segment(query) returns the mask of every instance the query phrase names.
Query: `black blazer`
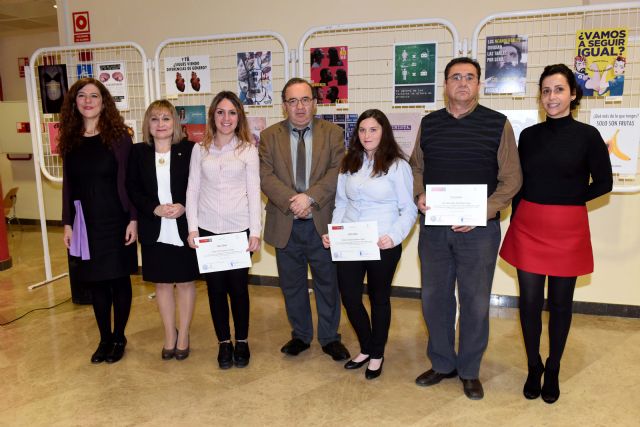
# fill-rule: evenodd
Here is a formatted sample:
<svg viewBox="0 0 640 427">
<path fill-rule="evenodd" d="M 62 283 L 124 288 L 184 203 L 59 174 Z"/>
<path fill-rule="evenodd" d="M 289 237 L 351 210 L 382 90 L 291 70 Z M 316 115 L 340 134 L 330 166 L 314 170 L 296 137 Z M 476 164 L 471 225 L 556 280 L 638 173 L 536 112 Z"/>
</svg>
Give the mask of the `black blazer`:
<svg viewBox="0 0 640 427">
<path fill-rule="evenodd" d="M 155 159 L 155 148 L 144 143 L 133 144 L 128 163 L 128 170 L 126 182 L 126 187 L 131 201 L 138 211 L 138 236 L 141 244 L 151 244 L 157 241 L 161 226 L 161 218 L 154 215 L 153 211 L 159 204 Z M 170 184 L 173 203 L 179 203 L 185 206 L 191 153 L 193 146 L 192 142 L 184 140 L 176 144 L 173 144 L 171 150 L 170 173 Z M 177 219 L 178 232 L 185 245 L 187 245 L 188 227 L 185 214 Z"/>
</svg>

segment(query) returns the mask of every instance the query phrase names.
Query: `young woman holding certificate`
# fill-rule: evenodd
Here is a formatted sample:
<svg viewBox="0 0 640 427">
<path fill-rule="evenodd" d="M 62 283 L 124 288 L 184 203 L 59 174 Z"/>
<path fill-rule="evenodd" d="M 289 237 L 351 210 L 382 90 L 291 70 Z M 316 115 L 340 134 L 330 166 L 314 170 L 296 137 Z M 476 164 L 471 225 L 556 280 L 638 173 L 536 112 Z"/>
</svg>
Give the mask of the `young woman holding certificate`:
<svg viewBox="0 0 640 427">
<path fill-rule="evenodd" d="M 208 112 L 208 126 L 203 144 L 194 146 L 192 154 L 186 204 L 186 209 L 189 232 L 189 246 L 196 248 L 198 237 L 241 232 L 248 234 L 248 251 L 253 252 L 260 250 L 261 216 L 261 207 L 258 151 L 253 143 L 242 103 L 233 92 L 223 91 L 215 95 Z M 211 314 L 219 345 L 218 362 L 221 369 L 227 369 L 233 366 L 244 367 L 249 363 L 250 354 L 248 345 L 249 313 L 248 267 L 205 274 Z M 235 329 L 235 349 L 231 341 L 228 299 L 229 296 Z"/>
<path fill-rule="evenodd" d="M 127 178 L 127 187 L 131 200 L 138 210 L 139 220 L 139 239 L 141 244 L 143 280 L 156 283 L 156 300 L 164 327 L 164 344 L 161 353 L 162 360 L 185 360 L 189 355 L 189 329 L 194 310 L 196 291 L 194 282 L 198 275 L 195 251 L 187 245 L 188 230 L 185 214 L 186 194 L 192 143 L 182 138 L 180 122 L 175 108 L 169 101 L 160 100 L 152 103 L 147 109 L 143 122 L 144 143 L 134 145 L 130 156 Z M 176 289 L 179 315 L 179 328 L 176 328 L 176 299 L 174 295 L 174 285 Z"/>
<path fill-rule="evenodd" d="M 520 292 L 520 319 L 528 362 L 529 373 L 522 392 L 528 400 L 541 396 L 546 403 L 554 403 L 560 396 L 558 377 L 561 359 L 571 324 L 573 295 L 577 276 L 591 273 L 594 267 L 586 203 L 612 190 L 612 170 L 608 150 L 598 130 L 591 126 L 574 120 L 570 112 L 579 105 L 582 94 L 572 71 L 564 64 L 546 66 L 539 80 L 540 102 L 547 115 L 546 121 L 525 129 L 521 134 L 518 148 L 523 174 L 523 186 L 513 202 L 513 215 L 500 252 L 501 257 L 516 268 Z M 542 323 L 541 316 L 544 300 L 544 284 L 548 277 L 549 336 L 549 356 L 544 366 L 539 352 Z M 544 372 L 544 386 L 540 381 Z"/>
<path fill-rule="evenodd" d="M 343 261 L 337 263 L 338 280 L 343 304 L 349 319 L 356 332 L 360 346 L 360 353 L 344 365 L 345 369 L 358 369 L 368 362 L 365 377 L 369 380 L 381 375 L 391 316 L 390 294 L 392 281 L 402 250 L 401 243 L 408 235 L 416 220 L 417 212 L 412 195 L 413 179 L 411 169 L 393 135 L 390 121 L 380 110 L 370 109 L 360 115 L 346 155 L 342 162 L 338 180 L 335 207 L 331 224 L 372 221 L 377 222 L 379 238 L 377 244 L 380 250 L 380 260 L 366 261 Z M 362 301 L 365 273 L 371 308 L 371 319 Z M 324 247 L 330 247 L 329 235 L 323 235 Z"/>
<path fill-rule="evenodd" d="M 69 271 L 73 279 L 90 289 L 94 312 L 100 333 L 100 343 L 91 358 L 91 363 L 115 363 L 123 357 L 127 340 L 124 334 L 130 311 L 132 298 L 130 275 L 137 270 L 137 256 L 135 243 L 137 238 L 137 214 L 128 197 L 125 185 L 128 158 L 132 145 L 130 130 L 125 124 L 110 93 L 102 83 L 92 78 L 82 78 L 73 85 L 65 97 L 61 111 L 58 149 L 63 159 L 63 197 L 62 218 L 64 226 L 64 242 L 69 252 Z M 113 307 L 113 329 L 110 321 Z"/>
</svg>

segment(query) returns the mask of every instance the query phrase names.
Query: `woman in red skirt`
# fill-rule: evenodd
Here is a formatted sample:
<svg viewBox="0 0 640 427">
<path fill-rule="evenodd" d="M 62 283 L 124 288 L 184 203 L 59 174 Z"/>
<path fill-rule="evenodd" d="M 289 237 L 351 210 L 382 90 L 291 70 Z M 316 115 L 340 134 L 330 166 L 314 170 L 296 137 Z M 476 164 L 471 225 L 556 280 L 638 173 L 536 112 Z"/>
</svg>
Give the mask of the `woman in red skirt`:
<svg viewBox="0 0 640 427">
<path fill-rule="evenodd" d="M 561 358 L 571 324 L 573 295 L 577 277 L 593 272 L 593 260 L 587 211 L 585 203 L 611 191 L 612 187 L 612 171 L 607 147 L 596 128 L 574 120 L 570 111 L 578 106 L 582 93 L 571 70 L 563 64 L 546 66 L 539 80 L 540 102 L 547 115 L 546 121 L 526 129 L 520 134 L 519 151 L 523 174 L 523 187 L 513 202 L 513 216 L 499 255 L 517 269 L 520 297 L 520 319 L 528 361 L 528 376 L 522 392 L 527 399 L 534 399 L 541 395 L 545 402 L 554 403 L 560 395 L 558 379 Z M 542 326 L 541 316 L 544 300 L 544 283 L 548 276 L 549 356 L 544 366 L 539 351 Z M 544 386 L 540 382 L 544 372 Z"/>
</svg>

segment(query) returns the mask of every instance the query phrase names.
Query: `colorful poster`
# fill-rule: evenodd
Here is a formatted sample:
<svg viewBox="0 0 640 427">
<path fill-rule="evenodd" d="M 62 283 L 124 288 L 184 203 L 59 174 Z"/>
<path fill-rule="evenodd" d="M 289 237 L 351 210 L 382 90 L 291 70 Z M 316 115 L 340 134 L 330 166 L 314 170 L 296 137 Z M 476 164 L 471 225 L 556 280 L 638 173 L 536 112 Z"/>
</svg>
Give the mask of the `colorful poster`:
<svg viewBox="0 0 640 427">
<path fill-rule="evenodd" d="M 584 96 L 622 96 L 624 91 L 624 76 L 627 58 L 627 46 L 628 32 L 626 28 L 605 28 L 601 29 L 581 30 L 576 32 L 576 55 L 574 62 L 576 80 L 582 89 Z"/>
<path fill-rule="evenodd" d="M 617 108 L 613 109 L 592 109 L 590 124 L 598 129 L 608 148 L 610 155 L 613 173 L 624 175 L 633 175 L 637 173 L 637 168 L 640 139 L 640 109 L 626 108 Z"/>
<path fill-rule="evenodd" d="M 310 66 L 310 70 L 311 82 L 314 89 L 318 104 L 348 104 L 348 46 L 334 46 L 332 47 L 321 47 L 311 48 L 310 53 L 311 57 Z"/>
<path fill-rule="evenodd" d="M 38 73 L 40 89 L 41 103 L 43 114 L 53 114 L 60 113 L 64 97 L 68 90 L 68 82 L 66 64 L 58 64 L 56 65 L 48 65 L 38 66 Z"/>
<path fill-rule="evenodd" d="M 97 77 L 105 86 L 109 91 L 115 102 L 118 109 L 122 111 L 129 109 L 128 102 L 127 89 L 126 68 L 124 62 L 104 62 L 96 64 L 96 71 Z"/>
<path fill-rule="evenodd" d="M 58 148 L 57 148 L 59 141 L 58 139 L 60 124 L 59 122 L 50 122 L 46 123 L 49 142 L 50 150 L 51 155 L 59 155 Z"/>
<path fill-rule="evenodd" d="M 241 52 L 237 53 L 237 67 L 238 91 L 239 97 L 244 105 L 272 105 L 273 99 L 273 88 L 271 76 L 271 51 L 257 51 L 253 52 Z"/>
<path fill-rule="evenodd" d="M 260 144 L 260 136 L 261 132 L 265 129 L 267 124 L 266 117 L 247 117 L 248 125 L 254 139 L 254 142 L 256 146 Z"/>
<path fill-rule="evenodd" d="M 394 137 L 397 142 L 408 159 L 412 154 L 423 115 L 419 113 L 388 113 L 387 115 L 392 127 Z"/>
<path fill-rule="evenodd" d="M 200 93 L 211 93 L 210 65 L 209 56 L 204 55 L 202 56 L 168 57 L 164 59 L 165 73 L 165 82 L 167 95 L 191 94 Z"/>
<path fill-rule="evenodd" d="M 344 144 L 346 148 L 348 148 L 349 142 L 355 130 L 356 125 L 358 117 L 358 114 L 324 114 L 320 115 L 316 115 L 317 118 L 326 120 L 339 126 L 344 129 Z"/>
<path fill-rule="evenodd" d="M 526 80 L 528 56 L 528 36 L 514 35 L 507 35 L 505 36 L 490 36 L 486 38 L 485 94 L 499 94 L 526 93 Z"/>
<path fill-rule="evenodd" d="M 90 78 L 94 77 L 93 72 L 93 64 L 82 63 L 81 64 L 77 64 L 77 77 L 78 79 L 85 78 Z"/>
<path fill-rule="evenodd" d="M 512 126 L 514 132 L 516 143 L 517 145 L 519 142 L 519 138 L 522 131 L 526 128 L 534 125 L 538 123 L 539 114 L 538 110 L 499 110 L 499 112 L 507 116 L 509 121 Z"/>
<path fill-rule="evenodd" d="M 422 43 L 394 44 L 394 70 L 393 101 L 394 105 L 423 105 L 427 107 L 434 107 L 435 103 L 437 52 L 437 42 L 424 42 Z"/>
<path fill-rule="evenodd" d="M 184 137 L 193 142 L 199 143 L 203 141 L 206 129 L 206 107 L 203 105 L 198 105 L 194 106 L 175 106 L 179 117 L 183 135 Z"/>
</svg>

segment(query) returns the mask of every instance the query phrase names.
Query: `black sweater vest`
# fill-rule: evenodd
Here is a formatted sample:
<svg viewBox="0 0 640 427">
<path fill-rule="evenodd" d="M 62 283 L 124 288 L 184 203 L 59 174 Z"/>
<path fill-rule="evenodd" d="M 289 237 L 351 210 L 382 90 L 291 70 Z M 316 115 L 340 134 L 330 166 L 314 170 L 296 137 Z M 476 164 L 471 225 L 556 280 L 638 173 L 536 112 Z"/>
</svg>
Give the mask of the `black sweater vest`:
<svg viewBox="0 0 640 427">
<path fill-rule="evenodd" d="M 420 143 L 424 156 L 424 165 L 423 178 L 424 184 L 487 184 L 488 197 L 494 192 L 497 185 L 498 166 L 497 155 L 506 120 L 506 116 L 488 108 L 478 105 L 473 112 L 460 119 L 456 119 L 444 109 L 438 110 L 422 118 Z"/>
</svg>

